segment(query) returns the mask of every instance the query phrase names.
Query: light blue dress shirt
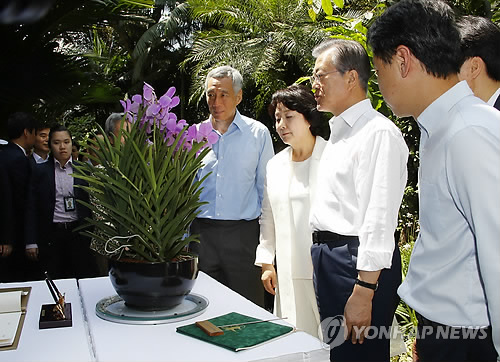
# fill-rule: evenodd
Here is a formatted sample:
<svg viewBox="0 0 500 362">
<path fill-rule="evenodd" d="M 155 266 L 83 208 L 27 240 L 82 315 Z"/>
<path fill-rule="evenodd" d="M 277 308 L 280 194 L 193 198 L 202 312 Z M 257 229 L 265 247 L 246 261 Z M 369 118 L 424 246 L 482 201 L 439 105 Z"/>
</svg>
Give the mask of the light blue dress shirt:
<svg viewBox="0 0 500 362">
<path fill-rule="evenodd" d="M 270 133 L 266 126 L 255 120 L 242 115 L 237 110 L 235 117 L 225 134 L 219 134 L 219 141 L 211 147 L 212 149 L 203 160 L 204 166 L 199 171 L 196 178 L 200 179 L 212 172 L 204 182 L 200 199 L 209 203 L 201 206 L 201 212 L 197 217 L 222 220 L 251 220 L 260 216 L 267 162 L 273 157 L 274 153 Z"/>
<path fill-rule="evenodd" d="M 493 338 L 496 350 L 500 351 L 500 112 L 474 96 L 464 80 L 456 85 L 431 104 L 417 119 L 421 132 L 419 180 L 420 208 L 420 234 L 415 244 L 406 278 L 398 292 L 405 302 L 426 318 L 446 325 L 467 327 L 492 326 Z"/>
</svg>

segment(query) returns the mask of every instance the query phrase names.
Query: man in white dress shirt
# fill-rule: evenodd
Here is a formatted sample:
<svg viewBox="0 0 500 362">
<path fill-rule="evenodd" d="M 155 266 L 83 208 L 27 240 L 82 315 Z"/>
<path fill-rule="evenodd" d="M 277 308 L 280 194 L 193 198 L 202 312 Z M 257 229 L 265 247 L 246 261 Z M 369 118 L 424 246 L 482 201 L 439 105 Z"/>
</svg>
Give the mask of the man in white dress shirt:
<svg viewBox="0 0 500 362">
<path fill-rule="evenodd" d="M 492 106 L 500 110 L 500 28 L 490 20 L 482 17 L 474 16 L 464 16 L 458 22 L 458 28 L 460 32 L 461 40 L 461 47 L 465 56 L 465 60 L 461 67 L 459 75 L 459 80 L 466 80 L 469 86 L 473 91 L 475 95 Z"/>
<path fill-rule="evenodd" d="M 407 179 L 407 164 L 408 149 L 400 131 L 393 123 L 373 108 L 367 96 L 367 86 L 371 71 L 368 55 L 362 45 L 354 41 L 331 39 L 321 44 L 312 51 L 316 61 L 312 78 L 318 110 L 332 113 L 334 117 L 330 120 L 331 134 L 320 161 L 316 198 L 312 208 L 310 220 L 313 233 L 313 245 L 311 249 L 314 269 L 314 284 L 323 328 L 337 316 L 344 316 L 348 340 L 339 345 L 326 339 L 331 348 L 330 359 L 336 361 L 389 361 L 389 335 L 364 338 L 372 326 L 373 333 L 383 329 L 389 330 L 399 300 L 396 291 L 401 281 L 401 260 L 394 236 L 400 206 Z M 324 329 L 323 335 L 331 338 L 331 333 Z"/>
<path fill-rule="evenodd" d="M 499 287 L 500 265 L 500 166 L 500 113 L 475 96 L 465 81 L 459 82 L 458 75 L 464 57 L 460 47 L 460 36 L 455 22 L 453 10 L 442 0 L 403 0 L 389 8 L 369 29 L 368 39 L 373 51 L 380 89 L 387 103 L 398 116 L 414 116 L 421 131 L 419 181 L 420 211 L 420 232 L 413 251 L 407 275 L 397 293 L 416 311 L 419 323 L 416 346 L 417 354 L 421 361 L 495 361 L 500 350 L 500 291 Z"/>
</svg>

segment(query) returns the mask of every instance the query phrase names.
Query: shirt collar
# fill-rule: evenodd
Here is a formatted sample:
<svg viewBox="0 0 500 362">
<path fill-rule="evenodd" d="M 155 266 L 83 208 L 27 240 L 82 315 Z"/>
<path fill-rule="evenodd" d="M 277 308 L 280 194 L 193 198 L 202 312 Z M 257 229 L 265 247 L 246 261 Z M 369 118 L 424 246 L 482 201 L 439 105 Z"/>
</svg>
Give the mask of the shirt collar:
<svg viewBox="0 0 500 362">
<path fill-rule="evenodd" d="M 447 114 L 450 110 L 456 104 L 463 98 L 474 94 L 465 80 L 458 83 L 444 93 L 428 106 L 417 118 L 417 122 L 420 128 L 424 130 L 429 136 L 443 126 L 444 126 L 444 122 L 439 122 L 443 115 Z"/>
<path fill-rule="evenodd" d="M 233 126 L 240 130 L 242 130 L 246 125 L 246 124 L 238 110 L 237 108 L 236 111 L 236 112 L 233 120 L 229 126 L 227 131 L 232 130 L 230 129 L 234 127 Z M 211 123 L 213 119 L 212 115 L 210 115 L 210 116 L 209 119 Z"/>
<path fill-rule="evenodd" d="M 332 126 L 336 119 L 342 119 L 352 128 L 361 115 L 367 111 L 373 108 L 369 99 L 365 99 L 353 105 L 347 109 L 338 116 L 334 117 L 330 120 L 330 126 Z"/>
<path fill-rule="evenodd" d="M 54 158 L 54 162 L 59 168 L 64 169 L 69 166 L 73 167 L 72 166 L 72 157 L 71 155 L 69 159 L 66 163 L 64 167 L 65 168 L 63 168 L 58 160 Z"/>
<path fill-rule="evenodd" d="M 26 151 L 23 147 L 18 144 L 14 142 L 13 143 L 19 147 L 23 152 L 25 156 L 27 156 L 27 152 Z"/>
<path fill-rule="evenodd" d="M 494 105 L 496 101 L 500 95 L 500 88 L 498 88 L 495 93 L 491 96 L 487 103 L 488 103 L 488 105 L 494 106 Z"/>
<path fill-rule="evenodd" d="M 230 126 L 234 124 L 239 130 L 242 130 L 246 125 L 246 124 L 242 118 L 241 115 L 237 109 L 236 110 L 235 116 L 231 125 Z"/>
<path fill-rule="evenodd" d="M 44 159 L 39 155 L 35 152 L 32 153 L 32 154 L 37 164 L 39 163 L 43 163 L 47 161 L 48 160 L 48 156 L 46 159 Z"/>
</svg>

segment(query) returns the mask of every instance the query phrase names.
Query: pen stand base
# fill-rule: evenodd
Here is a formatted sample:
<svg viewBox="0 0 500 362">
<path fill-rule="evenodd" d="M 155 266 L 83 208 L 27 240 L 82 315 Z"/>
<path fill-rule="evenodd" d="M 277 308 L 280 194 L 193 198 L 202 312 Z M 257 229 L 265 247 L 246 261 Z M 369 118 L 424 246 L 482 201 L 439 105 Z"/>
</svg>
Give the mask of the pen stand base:
<svg viewBox="0 0 500 362">
<path fill-rule="evenodd" d="M 64 309 L 65 319 L 62 319 L 60 315 L 55 310 L 56 304 L 46 304 L 42 305 L 40 314 L 39 323 L 39 329 L 57 328 L 64 327 L 72 327 L 72 322 L 71 303 L 65 303 Z"/>
</svg>

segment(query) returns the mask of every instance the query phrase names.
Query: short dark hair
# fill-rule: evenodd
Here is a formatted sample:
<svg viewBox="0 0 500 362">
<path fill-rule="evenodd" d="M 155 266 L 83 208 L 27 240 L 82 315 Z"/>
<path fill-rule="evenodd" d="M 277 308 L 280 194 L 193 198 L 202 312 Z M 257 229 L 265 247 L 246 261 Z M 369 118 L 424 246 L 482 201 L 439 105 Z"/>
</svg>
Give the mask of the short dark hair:
<svg viewBox="0 0 500 362">
<path fill-rule="evenodd" d="M 461 39 L 461 48 L 464 55 L 464 60 L 474 57 L 480 57 L 484 62 L 486 66 L 486 71 L 488 76 L 496 81 L 500 81 L 500 28 L 490 20 L 479 16 L 464 16 L 458 20 L 457 24 Z"/>
<path fill-rule="evenodd" d="M 69 135 L 70 139 L 72 139 L 72 137 L 71 133 L 66 126 L 62 125 L 56 125 L 52 127 L 51 127 L 49 135 L 49 141 L 48 139 L 49 145 L 51 144 L 51 140 L 55 132 L 67 132 Z"/>
<path fill-rule="evenodd" d="M 37 121 L 32 114 L 24 112 L 15 112 L 9 116 L 7 123 L 8 124 L 7 128 L 8 136 L 10 140 L 16 139 L 22 136 L 26 128 L 30 133 L 35 131 L 37 127 Z"/>
<path fill-rule="evenodd" d="M 36 134 L 37 134 L 41 131 L 45 129 L 49 129 L 49 133 L 50 132 L 50 128 L 51 128 L 49 125 L 45 124 L 40 124 L 40 122 L 37 126 L 36 130 Z"/>
<path fill-rule="evenodd" d="M 445 78 L 451 74 L 457 74 L 463 62 L 463 54 L 460 48 L 460 36 L 455 21 L 455 15 L 451 7 L 441 0 L 403 0 L 389 7 L 373 24 L 369 29 L 367 38 L 374 55 L 389 65 L 399 45 L 403 45 L 409 48 L 414 55 L 425 67 L 427 73 L 439 78 Z"/>
<path fill-rule="evenodd" d="M 287 108 L 302 114 L 306 120 L 310 125 L 310 130 L 313 136 L 319 135 L 320 131 L 321 115 L 317 108 L 317 103 L 311 90 L 303 85 L 294 84 L 286 88 L 278 90 L 273 94 L 271 102 L 268 108 L 269 115 L 275 120 L 275 111 L 278 103 L 282 103 Z"/>
<path fill-rule="evenodd" d="M 368 55 L 364 47 L 359 43 L 353 40 L 335 39 L 329 39 L 316 46 L 311 53 L 316 58 L 326 51 L 335 51 L 336 56 L 334 65 L 336 68 L 342 75 L 351 70 L 355 70 L 358 74 L 359 82 L 362 88 L 366 91 L 368 87 L 368 82 L 371 75 L 371 67 Z"/>
</svg>

